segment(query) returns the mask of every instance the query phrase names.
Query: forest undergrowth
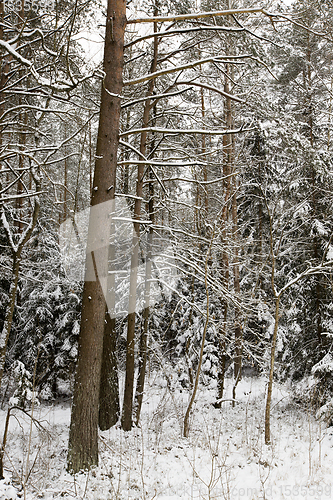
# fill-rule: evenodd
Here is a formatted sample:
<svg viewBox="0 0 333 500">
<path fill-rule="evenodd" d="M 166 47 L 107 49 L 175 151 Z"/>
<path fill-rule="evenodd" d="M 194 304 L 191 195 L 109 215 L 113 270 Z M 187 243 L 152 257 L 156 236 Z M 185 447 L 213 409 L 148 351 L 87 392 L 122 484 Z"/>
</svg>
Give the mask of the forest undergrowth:
<svg viewBox="0 0 333 500">
<path fill-rule="evenodd" d="M 331 473 L 333 466 L 333 431 L 325 422 L 315 418 L 311 409 L 296 405 L 285 386 L 276 385 L 273 394 L 272 417 L 272 443 L 268 447 L 264 443 L 264 414 L 266 379 L 253 377 L 243 378 L 238 387 L 236 404 L 231 403 L 232 380 L 227 379 L 225 398 L 221 409 L 214 408 L 215 387 L 201 385 L 192 415 L 189 438 L 182 437 L 183 420 L 189 397 L 187 389 L 170 389 L 162 375 L 154 373 L 149 378 L 143 403 L 141 425 L 127 432 L 116 426 L 100 434 L 100 466 L 88 472 L 72 476 L 66 472 L 67 445 L 70 416 L 70 402 L 64 402 L 49 406 L 41 405 L 35 408 L 33 415 L 40 425 L 36 425 L 27 415 L 15 410 L 11 416 L 4 463 L 5 479 L 1 481 L 0 496 L 2 500 L 22 498 L 27 500 L 63 498 L 67 499 L 108 500 L 196 499 L 259 500 L 310 498 L 320 500 L 332 498 Z M 0 413 L 1 427 L 5 426 L 6 412 L 4 408 Z"/>
</svg>

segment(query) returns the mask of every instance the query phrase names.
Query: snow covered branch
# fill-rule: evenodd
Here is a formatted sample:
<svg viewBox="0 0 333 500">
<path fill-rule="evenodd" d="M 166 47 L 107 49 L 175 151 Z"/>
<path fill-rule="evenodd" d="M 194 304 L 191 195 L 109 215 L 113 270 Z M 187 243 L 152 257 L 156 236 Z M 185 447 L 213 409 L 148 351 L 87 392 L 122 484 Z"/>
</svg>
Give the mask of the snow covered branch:
<svg viewBox="0 0 333 500">
<path fill-rule="evenodd" d="M 120 137 L 126 136 L 132 134 L 138 134 L 144 132 L 149 132 L 173 135 L 180 134 L 190 134 L 213 135 L 218 135 L 235 134 L 254 130 L 254 128 L 244 128 L 243 126 L 236 129 L 232 129 L 230 130 L 226 129 L 222 130 L 194 129 L 171 129 L 155 127 L 151 127 L 135 129 L 129 130 L 120 134 Z"/>
<path fill-rule="evenodd" d="M 141 18 L 131 19 L 127 20 L 127 24 L 147 23 L 168 22 L 175 22 L 202 18 L 215 17 L 227 16 L 245 13 L 253 14 L 254 13 L 267 13 L 261 8 L 246 8 L 242 9 L 232 9 L 220 11 L 200 12 L 199 13 L 185 14 L 173 16 L 158 16 L 145 18 Z"/>
</svg>

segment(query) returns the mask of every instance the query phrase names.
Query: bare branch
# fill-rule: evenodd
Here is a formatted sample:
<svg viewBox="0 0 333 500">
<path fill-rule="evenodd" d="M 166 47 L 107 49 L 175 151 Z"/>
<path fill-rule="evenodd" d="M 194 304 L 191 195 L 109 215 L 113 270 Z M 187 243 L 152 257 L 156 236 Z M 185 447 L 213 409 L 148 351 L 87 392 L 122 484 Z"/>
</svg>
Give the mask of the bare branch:
<svg viewBox="0 0 333 500">
<path fill-rule="evenodd" d="M 186 81 L 177 81 L 176 84 L 179 85 L 192 85 L 207 89 L 220 94 L 221 95 L 228 98 L 240 103 L 244 104 L 247 102 L 231 94 L 229 94 L 215 87 L 209 86 L 211 85 L 204 84 L 200 82 Z"/>
<path fill-rule="evenodd" d="M 170 36 L 192 32 L 218 31 L 229 32 L 243 32 L 245 28 L 237 28 L 226 26 L 216 26 L 213 25 L 209 26 L 202 26 L 175 30 L 171 30 L 167 31 L 167 30 L 149 34 L 138 38 L 130 42 L 123 47 L 128 48 L 139 42 L 152 38 L 157 37 Z"/>
<path fill-rule="evenodd" d="M 183 89 L 172 93 L 168 93 L 155 95 L 151 95 L 134 100 L 124 103 L 120 108 L 124 109 L 131 106 L 141 102 L 144 102 L 148 100 L 155 100 L 163 98 L 170 97 L 182 94 L 190 89 L 186 88 L 188 89 Z"/>
<path fill-rule="evenodd" d="M 253 57 L 249 54 L 243 54 L 245 55 L 233 56 L 224 55 L 222 56 L 215 56 L 195 61 L 181 66 L 166 68 L 166 69 L 144 75 L 136 79 L 130 80 L 124 82 L 124 86 L 132 85 L 155 79 L 160 76 L 167 74 L 173 73 L 187 69 L 190 69 L 195 67 L 209 62 L 222 63 L 232 63 L 236 64 L 238 60 L 249 58 Z"/>
</svg>

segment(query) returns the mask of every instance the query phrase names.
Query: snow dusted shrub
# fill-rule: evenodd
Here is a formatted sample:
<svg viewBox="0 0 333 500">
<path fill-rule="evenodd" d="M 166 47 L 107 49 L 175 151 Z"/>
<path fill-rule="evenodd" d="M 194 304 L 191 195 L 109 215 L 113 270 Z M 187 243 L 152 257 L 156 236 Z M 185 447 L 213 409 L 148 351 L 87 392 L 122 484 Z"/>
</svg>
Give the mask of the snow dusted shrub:
<svg viewBox="0 0 333 500">
<path fill-rule="evenodd" d="M 30 405 L 34 396 L 32 380 L 32 376 L 30 372 L 26 369 L 23 363 L 17 360 L 13 363 L 12 374 L 15 386 L 16 387 L 14 393 L 9 402 L 11 406 L 18 406 L 24 409 L 26 407 Z"/>
<path fill-rule="evenodd" d="M 31 374 L 36 364 L 36 388 L 46 400 L 63 394 L 64 385 L 66 385 L 66 396 L 69 391 L 68 382 L 74 372 L 77 353 L 77 342 L 79 330 L 81 295 L 81 283 L 70 281 L 63 269 L 56 237 L 48 228 L 42 226 L 38 228 L 30 245 L 28 259 L 22 263 L 22 274 L 20 286 L 20 295 L 16 310 L 16 320 L 9 346 L 9 354 L 11 359 L 20 361 Z"/>
<path fill-rule="evenodd" d="M 25 305 L 26 322 L 23 327 L 20 339 L 24 344 L 24 355 L 22 359 L 31 370 L 37 359 L 37 382 L 39 389 L 43 389 L 43 394 L 50 397 L 58 395 L 62 386 L 62 381 L 69 379 L 74 370 L 77 351 L 77 339 L 79 331 L 78 310 L 80 302 L 79 295 L 59 281 L 55 283 L 48 283 L 44 286 L 31 291 Z"/>
<path fill-rule="evenodd" d="M 315 381 L 313 389 L 313 397 L 319 409 L 317 412 L 317 417 L 323 417 L 329 426 L 333 425 L 333 383 L 332 379 L 333 369 L 333 356 L 329 351 L 317 364 L 313 366 L 312 371 Z"/>
<path fill-rule="evenodd" d="M 329 352 L 324 355 L 320 361 L 313 366 L 310 375 L 305 376 L 301 379 L 293 383 L 292 387 L 294 399 L 295 401 L 305 407 L 310 408 L 316 411 L 316 417 L 324 420 L 329 426 L 333 426 L 333 383 L 332 379 L 333 367 L 333 355 Z"/>
</svg>

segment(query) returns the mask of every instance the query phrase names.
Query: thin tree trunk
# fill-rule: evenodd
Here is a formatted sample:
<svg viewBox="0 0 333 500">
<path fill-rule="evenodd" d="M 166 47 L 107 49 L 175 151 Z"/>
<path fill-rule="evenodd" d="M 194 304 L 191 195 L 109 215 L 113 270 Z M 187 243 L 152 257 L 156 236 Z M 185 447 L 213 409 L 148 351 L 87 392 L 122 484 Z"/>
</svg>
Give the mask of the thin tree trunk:
<svg viewBox="0 0 333 500">
<path fill-rule="evenodd" d="M 115 293 L 115 226 L 113 222 L 111 224 L 111 240 L 109 250 L 109 275 L 107 281 L 107 300 L 104 333 L 102 363 L 100 385 L 99 408 L 99 426 L 101 430 L 106 430 L 116 424 L 120 415 L 119 388 L 118 370 L 117 353 L 116 349 L 117 345 L 116 326 Z"/>
<path fill-rule="evenodd" d="M 192 407 L 195 400 L 196 395 L 198 387 L 201 370 L 204 348 L 206 336 L 209 320 L 209 300 L 208 277 L 208 266 L 210 255 L 211 250 L 214 239 L 214 234 L 212 234 L 211 242 L 207 251 L 205 263 L 205 279 L 206 301 L 206 319 L 203 332 L 200 351 L 199 356 L 198 364 L 193 390 L 184 418 L 183 433 L 184 437 L 188 437 L 189 433 L 189 419 Z"/>
<path fill-rule="evenodd" d="M 223 397 L 226 366 L 226 342 L 224 337 L 225 333 L 224 334 L 224 329 L 220 329 L 218 333 L 219 338 L 217 348 L 218 346 L 218 363 L 217 386 L 217 399 L 213 406 L 216 408 L 221 408 L 221 401 Z"/>
<path fill-rule="evenodd" d="M 119 138 L 120 96 L 122 89 L 123 50 L 126 21 L 126 5 L 124 0 L 108 0 L 104 53 L 104 67 L 105 77 L 102 83 L 101 105 L 97 143 L 95 168 L 88 233 L 88 241 L 85 280 L 82 303 L 82 309 L 77 368 L 75 381 L 69 437 L 68 458 L 68 470 L 76 473 L 83 469 L 98 465 L 98 437 L 99 399 L 106 303 L 106 296 L 108 265 L 108 250 L 111 220 L 109 215 L 112 211 L 115 194 L 117 156 Z"/>
<path fill-rule="evenodd" d="M 231 163 L 232 159 L 232 141 L 231 134 L 225 134 L 223 137 L 223 151 L 224 155 L 223 164 L 223 175 L 226 177 L 224 181 L 224 204 L 222 212 L 222 235 L 221 239 L 222 249 L 222 278 L 225 287 L 228 288 L 229 284 L 229 259 L 227 249 L 228 227 L 229 214 L 230 184 Z M 224 298 L 221 302 L 223 309 L 223 322 L 218 334 L 219 335 L 218 344 L 219 348 L 218 355 L 218 386 L 217 401 L 215 405 L 218 409 L 221 405 L 220 401 L 223 396 L 226 361 L 226 341 L 228 309 L 228 303 Z M 231 100 L 227 98 L 225 106 L 225 120 L 227 128 L 232 123 Z M 229 82 L 229 63 L 226 66 L 226 73 L 224 87 L 224 91 L 228 94 L 230 93 Z"/>
<path fill-rule="evenodd" d="M 11 57 L 6 54 L 5 56 L 1 50 L 0 63 L 0 119 L 5 111 L 5 96 L 3 92 L 6 86 L 8 79 L 9 68 L 9 64 Z M 5 23 L 4 22 L 5 13 L 4 10 L 4 6 L 5 2 L 1 0 L 0 5 L 0 40 L 4 41 L 4 31 L 3 27 Z M 1 122 L 0 123 L 0 146 L 3 141 L 3 134 Z"/>
<path fill-rule="evenodd" d="M 122 421 L 122 427 L 125 431 L 129 431 L 132 427 L 133 396 L 134 390 L 134 373 L 135 361 L 134 357 L 135 343 L 136 300 L 137 279 L 139 255 L 140 229 L 141 207 L 141 203 L 143 188 L 144 165 L 138 164 L 138 173 L 135 204 L 134 207 L 134 225 L 132 246 L 130 284 L 128 321 L 127 330 L 126 359 L 126 368 L 124 398 L 123 404 Z M 151 106 L 151 100 L 147 99 L 145 102 L 143 118 L 142 124 L 142 128 L 147 128 L 149 121 Z M 150 73 L 156 72 L 158 49 L 158 40 L 156 36 L 154 39 L 154 52 L 153 59 L 151 64 Z M 146 154 L 147 131 L 141 132 L 140 145 L 140 152 L 144 157 Z M 154 87 L 154 80 L 150 80 L 148 84 L 148 90 L 146 96 L 148 97 L 152 95 Z M 153 30 L 157 30 L 156 23 Z M 157 11 L 157 3 L 154 10 Z"/>
<path fill-rule="evenodd" d="M 147 358 L 148 338 L 150 307 L 150 288 L 152 273 L 152 255 L 153 235 L 154 213 L 154 205 L 153 203 L 154 189 L 152 181 L 149 185 L 149 208 L 148 208 L 151 225 L 149 229 L 147 245 L 146 265 L 145 288 L 144 307 L 143 316 L 144 322 L 143 329 L 141 334 L 139 350 L 139 367 L 135 398 L 135 414 L 136 426 L 139 423 L 143 397 Z M 148 169 L 149 180 L 152 174 L 150 169 Z"/>
<path fill-rule="evenodd" d="M 280 296 L 277 296 L 275 304 L 275 320 L 273 336 L 272 341 L 271 351 L 270 368 L 268 386 L 266 403 L 265 416 L 265 443 L 267 446 L 270 442 L 270 417 L 271 407 L 272 393 L 273 381 L 274 367 L 276 346 L 279 318 L 279 308 Z"/>
<path fill-rule="evenodd" d="M 234 327 L 235 345 L 234 368 L 233 404 L 235 404 L 236 394 L 236 389 L 242 375 L 242 329 L 240 319 L 240 311 L 236 306 L 235 311 L 235 323 Z M 232 230 L 233 234 L 234 254 L 233 270 L 234 274 L 234 290 L 237 297 L 239 300 L 240 292 L 240 276 L 239 267 L 238 236 L 237 204 L 237 200 L 236 196 L 237 188 L 236 178 L 234 178 L 234 194 L 232 200 L 232 219 L 233 225 Z"/>
</svg>

